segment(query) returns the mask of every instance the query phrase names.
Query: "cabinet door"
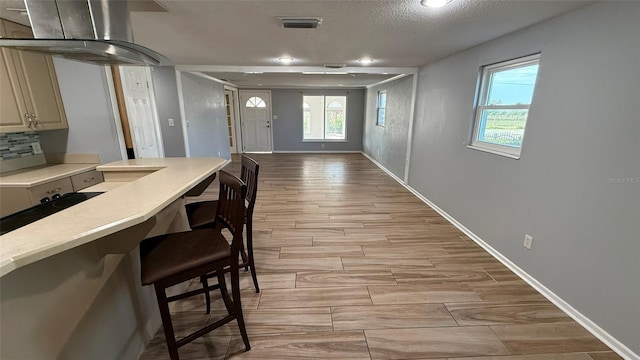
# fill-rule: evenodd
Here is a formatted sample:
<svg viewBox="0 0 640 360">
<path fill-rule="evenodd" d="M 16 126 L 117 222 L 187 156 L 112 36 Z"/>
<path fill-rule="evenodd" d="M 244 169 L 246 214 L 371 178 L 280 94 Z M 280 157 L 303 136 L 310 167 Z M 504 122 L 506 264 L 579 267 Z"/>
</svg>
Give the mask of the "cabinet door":
<svg viewBox="0 0 640 360">
<path fill-rule="evenodd" d="M 27 115 L 29 111 L 27 108 L 23 98 L 17 74 L 13 65 L 13 56 L 15 51 L 4 48 L 0 48 L 0 55 L 0 129 L 4 132 L 16 132 L 32 130 L 27 127 L 28 123 Z"/>
<path fill-rule="evenodd" d="M 68 127 L 53 63 L 51 57 L 40 53 L 25 51 L 9 50 L 12 54 L 13 61 L 27 111 L 31 117 L 34 130 L 40 130 L 59 129 Z M 4 21 L 3 25 L 6 36 L 14 38 L 33 38 L 30 28 L 12 22 Z"/>
</svg>

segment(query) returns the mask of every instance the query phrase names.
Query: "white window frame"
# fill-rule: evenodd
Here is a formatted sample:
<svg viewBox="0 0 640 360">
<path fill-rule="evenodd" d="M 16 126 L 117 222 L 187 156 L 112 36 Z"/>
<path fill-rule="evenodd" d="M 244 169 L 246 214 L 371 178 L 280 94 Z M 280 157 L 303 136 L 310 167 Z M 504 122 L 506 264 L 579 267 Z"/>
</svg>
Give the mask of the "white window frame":
<svg viewBox="0 0 640 360">
<path fill-rule="evenodd" d="M 302 99 L 303 107 L 302 128 L 303 126 L 302 142 L 348 142 L 348 125 L 348 115 L 347 110 L 349 98 L 348 94 L 340 95 L 317 95 L 309 94 L 307 95 L 303 95 Z M 304 124 L 304 96 L 320 96 L 324 98 L 324 107 L 323 111 L 324 115 L 323 127 L 324 127 L 323 135 L 324 139 L 305 139 Z M 344 139 L 326 139 L 326 132 L 327 120 L 326 116 L 327 108 L 326 98 L 329 97 L 345 97 L 344 114 L 345 118 L 344 123 Z"/>
<path fill-rule="evenodd" d="M 537 75 L 530 104 L 508 105 L 486 105 L 489 87 L 491 80 L 492 74 L 499 72 L 532 65 L 540 62 L 540 53 L 536 54 L 494 64 L 485 66 L 482 69 L 476 100 L 476 105 L 472 136 L 470 143 L 467 147 L 475 150 L 479 150 L 516 159 L 519 159 L 524 141 L 524 137 L 526 132 L 526 122 L 523 134 L 522 144 L 518 147 L 502 145 L 479 141 L 478 134 L 483 110 L 502 110 L 525 109 L 528 111 L 527 116 L 527 124 L 529 119 L 529 111 L 535 95 L 535 89 L 537 85 Z"/>
<path fill-rule="evenodd" d="M 376 111 L 376 125 L 379 126 L 384 127 L 386 123 L 386 111 L 387 91 L 385 90 L 381 90 L 377 92 Z M 380 120 L 380 109 L 384 109 L 385 114 L 384 121 L 381 125 Z M 381 100 L 380 102 L 381 96 L 383 93 L 385 96 L 385 106 L 383 107 L 380 106 Z"/>
</svg>

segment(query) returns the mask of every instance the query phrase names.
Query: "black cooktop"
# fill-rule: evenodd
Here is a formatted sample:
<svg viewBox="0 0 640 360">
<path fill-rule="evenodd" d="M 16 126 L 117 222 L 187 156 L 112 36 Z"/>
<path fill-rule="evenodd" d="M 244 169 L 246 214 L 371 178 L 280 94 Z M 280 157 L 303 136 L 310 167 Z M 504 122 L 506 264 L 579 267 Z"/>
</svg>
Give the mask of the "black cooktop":
<svg viewBox="0 0 640 360">
<path fill-rule="evenodd" d="M 38 205 L 32 207 L 10 215 L 0 218 L 0 235 L 4 234 L 36 221 L 72 206 L 96 196 L 103 192 L 79 192 L 77 193 L 69 193 L 64 195 L 57 199 Z"/>
</svg>

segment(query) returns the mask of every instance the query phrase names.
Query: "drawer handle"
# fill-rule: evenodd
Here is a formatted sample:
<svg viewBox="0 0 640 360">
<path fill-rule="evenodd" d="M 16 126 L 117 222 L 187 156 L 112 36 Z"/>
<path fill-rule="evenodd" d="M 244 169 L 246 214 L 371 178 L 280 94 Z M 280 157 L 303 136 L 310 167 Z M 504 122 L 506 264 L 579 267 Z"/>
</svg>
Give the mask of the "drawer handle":
<svg viewBox="0 0 640 360">
<path fill-rule="evenodd" d="M 61 190 L 61 188 L 57 188 L 50 190 L 45 193 L 50 194 L 51 194 L 60 192 Z"/>
<path fill-rule="evenodd" d="M 86 183 L 91 182 L 96 178 L 94 177 L 92 177 L 90 178 L 84 179 L 85 184 Z"/>
</svg>

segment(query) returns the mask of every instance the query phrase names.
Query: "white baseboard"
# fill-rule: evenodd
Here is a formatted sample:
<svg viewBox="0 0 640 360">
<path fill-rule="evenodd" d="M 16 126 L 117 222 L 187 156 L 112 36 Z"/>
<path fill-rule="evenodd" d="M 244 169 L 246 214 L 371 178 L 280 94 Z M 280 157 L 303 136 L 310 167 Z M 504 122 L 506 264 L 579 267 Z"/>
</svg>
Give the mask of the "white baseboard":
<svg viewBox="0 0 640 360">
<path fill-rule="evenodd" d="M 551 302 L 573 319 L 624 359 L 631 360 L 640 360 L 640 356 L 634 352 L 587 317 L 574 308 L 567 302 L 546 287 L 541 283 L 483 240 L 446 212 L 392 173 L 381 164 L 372 158 L 367 153 L 362 152 L 363 155 L 388 174 L 399 183 L 452 224 L 499 261 Z"/>
<path fill-rule="evenodd" d="M 333 150 L 328 151 L 324 150 L 318 151 L 312 150 L 314 151 L 308 151 L 304 150 L 306 151 L 274 151 L 271 153 L 290 154 L 312 154 L 317 153 L 315 154 L 326 153 L 336 154 L 343 153 L 361 153 L 361 151 L 357 150 L 358 151 L 348 150 Z"/>
</svg>

